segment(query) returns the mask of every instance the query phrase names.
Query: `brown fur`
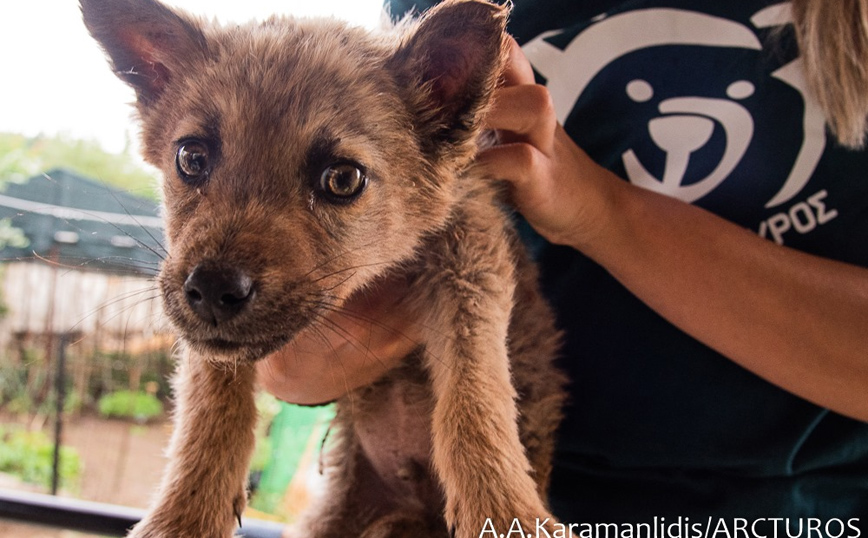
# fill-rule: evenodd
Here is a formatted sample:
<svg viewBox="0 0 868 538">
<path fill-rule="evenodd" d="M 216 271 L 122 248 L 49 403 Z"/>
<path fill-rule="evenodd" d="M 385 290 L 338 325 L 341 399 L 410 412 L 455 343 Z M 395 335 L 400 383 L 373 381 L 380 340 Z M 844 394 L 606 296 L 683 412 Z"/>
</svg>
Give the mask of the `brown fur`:
<svg viewBox="0 0 868 538">
<path fill-rule="evenodd" d="M 471 174 L 477 138 L 505 56 L 505 10 L 481 0 L 450 1 L 387 35 L 372 34 L 335 22 L 274 18 L 262 24 L 219 27 L 171 10 L 152 0 L 81 0 L 87 28 L 105 48 L 118 75 L 136 88 L 146 158 L 163 171 L 168 253 L 159 277 L 167 311 L 186 344 L 177 382 L 178 411 L 168 470 L 154 505 L 132 537 L 226 537 L 245 502 L 245 475 L 252 449 L 254 361 L 288 343 L 303 327 L 319 323 L 327 311 L 339 309 L 348 296 L 387 274 L 402 276 L 411 284 L 406 306 L 417 313 L 425 335 L 416 352 L 381 380 L 341 399 L 325 464 L 329 493 L 289 532 L 298 537 L 377 537 L 478 536 L 487 518 L 504 533 L 518 517 L 529 531 L 548 515 L 544 499 L 550 471 L 554 431 L 560 419 L 564 378 L 551 364 L 560 340 L 551 314 L 537 290 L 536 273 L 519 246 L 493 184 Z M 186 283 L 200 266 L 221 274 L 240 270 L 253 283 L 242 307 L 226 319 L 197 315 Z M 369 179 L 368 187 L 348 203 L 334 203 L 316 187 L 323 167 L 348 160 L 363 165 Z M 207 177 L 185 182 L 175 165 L 178 148 L 191 138 L 205 140 L 210 154 Z"/>
</svg>

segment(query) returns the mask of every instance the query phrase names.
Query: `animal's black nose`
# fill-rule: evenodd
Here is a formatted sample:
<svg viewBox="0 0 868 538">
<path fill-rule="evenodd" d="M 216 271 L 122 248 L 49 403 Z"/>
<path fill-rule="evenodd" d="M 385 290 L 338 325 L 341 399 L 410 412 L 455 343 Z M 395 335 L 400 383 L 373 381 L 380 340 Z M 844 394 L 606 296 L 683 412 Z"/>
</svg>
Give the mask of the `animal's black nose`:
<svg viewBox="0 0 868 538">
<path fill-rule="evenodd" d="M 193 311 L 203 320 L 214 325 L 228 321 L 237 315 L 254 298 L 253 280 L 241 270 L 230 266 L 204 263 L 196 266 L 186 279 L 184 286 L 187 301 Z"/>
</svg>

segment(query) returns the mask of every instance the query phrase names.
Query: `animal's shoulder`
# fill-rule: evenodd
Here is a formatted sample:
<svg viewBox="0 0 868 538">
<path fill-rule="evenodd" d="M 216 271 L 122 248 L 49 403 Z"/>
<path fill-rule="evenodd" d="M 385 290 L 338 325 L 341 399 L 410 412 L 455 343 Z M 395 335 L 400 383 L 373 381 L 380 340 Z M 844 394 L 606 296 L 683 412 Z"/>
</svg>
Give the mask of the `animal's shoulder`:
<svg viewBox="0 0 868 538">
<path fill-rule="evenodd" d="M 447 272 L 457 278 L 473 278 L 498 279 L 504 282 L 513 282 L 515 266 L 522 257 L 517 253 L 522 247 L 516 236 L 511 215 L 512 211 L 505 202 L 502 188 L 496 182 L 476 177 L 463 177 L 459 181 L 458 201 L 453 205 L 450 217 L 444 226 L 428 235 L 417 252 L 415 269 L 422 272 L 442 274 Z"/>
</svg>

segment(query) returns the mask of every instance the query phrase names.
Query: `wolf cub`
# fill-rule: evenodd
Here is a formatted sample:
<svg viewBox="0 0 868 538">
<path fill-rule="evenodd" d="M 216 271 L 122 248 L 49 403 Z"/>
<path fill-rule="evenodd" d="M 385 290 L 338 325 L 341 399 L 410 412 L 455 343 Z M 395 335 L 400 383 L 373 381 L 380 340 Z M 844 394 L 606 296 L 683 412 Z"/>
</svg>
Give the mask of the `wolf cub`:
<svg viewBox="0 0 868 538">
<path fill-rule="evenodd" d="M 376 34 L 338 22 L 274 17 L 262 23 L 220 26 L 172 9 L 154 0 L 80 0 L 86 26 L 107 53 L 114 72 L 135 89 L 145 158 L 163 172 L 167 254 L 158 279 L 167 313 L 184 344 L 176 381 L 176 424 L 163 483 L 147 516 L 130 532 L 134 537 L 190 538 L 231 536 L 245 504 L 247 468 L 253 448 L 255 361 L 291 342 L 294 336 L 379 278 L 398 275 L 410 284 L 406 303 L 425 335 L 415 351 L 381 380 L 341 398 L 324 458 L 327 492 L 287 533 L 296 537 L 474 537 L 488 527 L 505 532 L 519 522 L 528 533 L 549 516 L 545 502 L 555 430 L 560 420 L 564 379 L 552 364 L 560 342 L 552 317 L 537 288 L 537 274 L 516 238 L 494 182 L 472 173 L 481 127 L 506 56 L 505 24 L 508 9 L 482 0 L 447 1 L 417 19 Z"/>
</svg>

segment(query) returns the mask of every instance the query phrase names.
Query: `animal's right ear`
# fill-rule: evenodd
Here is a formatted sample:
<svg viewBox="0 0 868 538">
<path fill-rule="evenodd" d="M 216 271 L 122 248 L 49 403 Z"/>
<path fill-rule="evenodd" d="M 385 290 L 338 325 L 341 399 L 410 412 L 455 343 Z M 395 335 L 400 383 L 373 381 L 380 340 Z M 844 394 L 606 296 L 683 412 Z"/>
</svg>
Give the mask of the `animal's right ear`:
<svg viewBox="0 0 868 538">
<path fill-rule="evenodd" d="M 395 75 L 398 85 L 416 118 L 416 130 L 422 139 L 434 141 L 433 147 L 461 147 L 474 138 L 495 89 L 507 52 L 505 28 L 509 7 L 495 4 L 485 0 L 446 0 L 427 12 L 409 34 L 388 63 L 388 67 Z"/>
<path fill-rule="evenodd" d="M 141 104 L 147 104 L 157 100 L 172 78 L 181 75 L 191 62 L 206 56 L 207 50 L 204 36 L 195 21 L 187 18 L 155 0 L 79 0 L 84 21 L 88 30 L 106 52 L 117 76 L 133 87 Z"/>
</svg>

